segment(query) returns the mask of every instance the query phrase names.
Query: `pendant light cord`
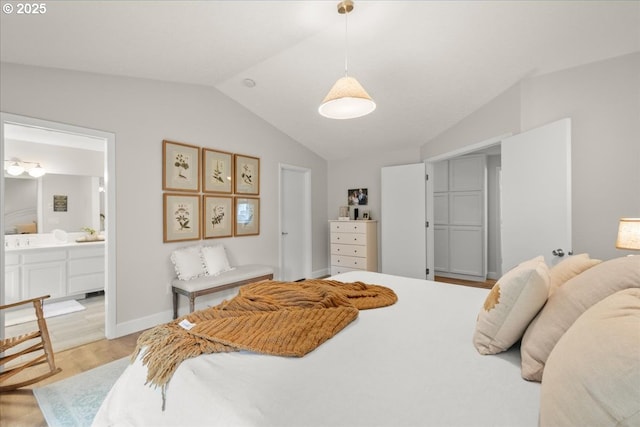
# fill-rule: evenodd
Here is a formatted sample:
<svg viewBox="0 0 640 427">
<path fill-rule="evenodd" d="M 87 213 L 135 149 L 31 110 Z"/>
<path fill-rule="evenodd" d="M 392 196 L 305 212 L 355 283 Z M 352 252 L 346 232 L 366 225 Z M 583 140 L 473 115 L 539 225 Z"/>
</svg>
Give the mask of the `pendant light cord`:
<svg viewBox="0 0 640 427">
<path fill-rule="evenodd" d="M 344 16 L 345 14 L 345 77 L 349 76 L 348 75 L 348 16 L 349 12 L 345 10 Z"/>
</svg>

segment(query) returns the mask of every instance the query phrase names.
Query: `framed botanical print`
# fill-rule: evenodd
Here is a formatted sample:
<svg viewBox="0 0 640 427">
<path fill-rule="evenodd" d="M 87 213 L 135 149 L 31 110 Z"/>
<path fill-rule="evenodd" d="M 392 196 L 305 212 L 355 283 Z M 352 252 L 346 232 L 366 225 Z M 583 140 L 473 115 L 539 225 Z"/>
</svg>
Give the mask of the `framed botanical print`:
<svg viewBox="0 0 640 427">
<path fill-rule="evenodd" d="M 233 168 L 233 154 L 226 152 L 205 148 L 202 148 L 202 165 L 203 169 L 202 180 L 202 184 L 203 192 L 225 193 L 232 194 Z"/>
<path fill-rule="evenodd" d="M 201 235 L 200 230 L 200 196 L 196 194 L 164 193 L 163 198 L 163 221 L 164 225 L 163 240 L 165 243 L 191 240 L 199 240 Z"/>
<path fill-rule="evenodd" d="M 229 196 L 217 196 L 203 195 L 203 239 L 230 237 L 233 235 L 233 197 Z"/>
<path fill-rule="evenodd" d="M 235 197 L 235 207 L 234 211 L 235 215 L 234 232 L 234 236 L 242 236 L 259 235 L 260 229 L 260 199 L 256 197 Z"/>
<path fill-rule="evenodd" d="M 200 148 L 192 145 L 164 140 L 163 145 L 163 190 L 200 192 Z"/>
<path fill-rule="evenodd" d="M 260 191 L 260 158 L 236 154 L 234 156 L 235 170 L 234 189 L 236 194 L 259 195 Z"/>
</svg>

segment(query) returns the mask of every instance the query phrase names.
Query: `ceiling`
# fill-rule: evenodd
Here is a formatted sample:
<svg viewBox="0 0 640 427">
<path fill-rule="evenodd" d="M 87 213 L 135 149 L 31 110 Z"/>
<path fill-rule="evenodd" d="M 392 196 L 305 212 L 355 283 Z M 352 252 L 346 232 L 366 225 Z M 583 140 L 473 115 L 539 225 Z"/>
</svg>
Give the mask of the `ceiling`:
<svg viewBox="0 0 640 427">
<path fill-rule="evenodd" d="M 319 115 L 316 109 L 335 81 L 344 74 L 345 16 L 337 14 L 337 0 L 329 1 L 48 1 L 46 14 L 28 16 L 4 13 L 0 14 L 0 60 L 8 62 L 212 86 L 327 160 L 349 158 L 374 150 L 396 150 L 419 147 L 522 79 L 634 52 L 640 51 L 640 1 L 355 1 L 355 10 L 348 17 L 349 75 L 356 77 L 378 104 L 376 112 L 354 120 L 330 120 Z M 253 79 L 255 87 L 246 87 L 244 79 Z"/>
</svg>

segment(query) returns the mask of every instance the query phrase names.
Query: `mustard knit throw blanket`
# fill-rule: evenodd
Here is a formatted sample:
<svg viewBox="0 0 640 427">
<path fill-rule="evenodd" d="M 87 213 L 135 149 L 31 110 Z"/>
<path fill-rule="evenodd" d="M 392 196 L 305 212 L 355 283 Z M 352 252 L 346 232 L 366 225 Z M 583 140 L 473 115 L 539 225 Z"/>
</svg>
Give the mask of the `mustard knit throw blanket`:
<svg viewBox="0 0 640 427">
<path fill-rule="evenodd" d="M 145 332 L 139 337 L 133 359 L 144 348 L 143 362 L 147 367 L 147 382 L 164 388 L 182 360 L 202 354 L 246 350 L 270 355 L 302 357 L 336 334 L 357 317 L 359 309 L 368 309 L 393 305 L 398 299 L 391 289 L 377 285 L 370 285 L 359 282 L 347 283 L 325 280 L 306 280 L 301 282 L 262 281 L 241 287 L 237 296 L 214 307 L 192 313 L 183 317 Z M 178 324 L 185 318 L 195 326 L 187 331 Z"/>
</svg>

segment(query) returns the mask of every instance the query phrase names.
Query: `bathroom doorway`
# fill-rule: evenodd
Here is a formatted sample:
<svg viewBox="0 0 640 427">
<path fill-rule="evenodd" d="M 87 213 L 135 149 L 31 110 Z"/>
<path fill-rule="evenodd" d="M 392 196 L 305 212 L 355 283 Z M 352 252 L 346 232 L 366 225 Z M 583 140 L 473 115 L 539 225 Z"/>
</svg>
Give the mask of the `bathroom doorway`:
<svg viewBox="0 0 640 427">
<path fill-rule="evenodd" d="M 5 212 L 0 216 L 0 228 L 3 232 L 5 241 L 0 250 L 0 264 L 5 285 L 0 288 L 0 303 L 31 297 L 37 290 L 28 289 L 33 278 L 47 274 L 47 270 L 58 266 L 56 286 L 52 289 L 40 289 L 64 305 L 80 299 L 84 304 L 84 314 L 93 318 L 92 322 L 81 320 L 77 311 L 48 319 L 50 331 L 55 344 L 56 324 L 67 331 L 59 334 L 70 336 L 69 330 L 76 324 L 76 340 L 64 346 L 75 346 L 114 335 L 115 327 L 115 179 L 115 135 L 107 132 L 5 113 L 1 113 L 1 138 L 0 153 L 5 161 L 3 178 L 0 182 L 0 196 L 5 211 L 12 190 L 6 185 L 15 179 L 5 171 L 8 166 L 16 163 L 25 166 L 26 171 L 17 177 L 27 179 L 29 167 L 37 163 L 47 173 L 38 179 L 35 205 L 29 201 L 23 209 L 15 209 L 10 220 L 5 217 Z M 59 245 L 50 250 L 62 253 L 59 249 L 68 248 L 66 264 L 61 261 L 37 265 L 33 264 L 19 265 L 32 254 L 47 251 L 47 245 L 53 244 Z M 55 214 L 64 210 L 64 203 L 71 203 L 71 194 L 75 194 L 74 200 L 92 212 L 73 221 L 71 215 Z M 83 241 L 84 234 L 92 230 L 105 241 L 76 246 L 76 240 Z M 52 194 L 46 190 L 50 180 L 59 185 L 64 182 L 71 186 L 67 191 L 53 191 L 66 194 Z M 16 234 L 25 231 L 16 227 L 16 210 L 19 224 L 32 224 L 36 234 Z M 0 319 L 0 333 L 4 337 L 5 326 L 10 327 L 3 315 Z M 98 331 L 82 331 L 90 322 Z M 61 237 L 60 230 L 64 233 L 64 246 L 54 239 Z M 78 284 L 88 282 L 86 294 Z M 35 289 L 39 284 L 36 279 Z"/>
</svg>

